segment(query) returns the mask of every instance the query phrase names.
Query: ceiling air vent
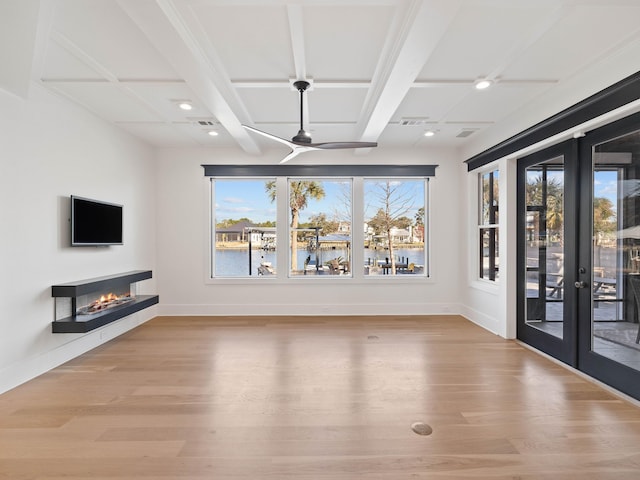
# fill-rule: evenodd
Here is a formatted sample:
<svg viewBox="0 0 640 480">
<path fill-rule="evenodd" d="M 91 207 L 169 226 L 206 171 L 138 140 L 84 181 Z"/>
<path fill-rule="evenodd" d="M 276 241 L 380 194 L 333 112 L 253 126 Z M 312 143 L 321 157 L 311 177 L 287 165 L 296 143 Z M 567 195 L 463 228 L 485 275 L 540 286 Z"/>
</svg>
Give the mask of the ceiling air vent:
<svg viewBox="0 0 640 480">
<path fill-rule="evenodd" d="M 471 135 L 477 131 L 479 129 L 463 129 L 455 136 L 458 138 L 465 138 Z"/>
<path fill-rule="evenodd" d="M 428 117 L 405 117 L 400 120 L 399 125 L 402 126 L 423 126 L 428 124 Z"/>
<path fill-rule="evenodd" d="M 213 126 L 217 125 L 217 122 L 212 118 L 208 117 L 204 118 L 200 118 L 190 117 L 188 120 L 198 125 L 207 127 L 208 126 Z"/>
</svg>

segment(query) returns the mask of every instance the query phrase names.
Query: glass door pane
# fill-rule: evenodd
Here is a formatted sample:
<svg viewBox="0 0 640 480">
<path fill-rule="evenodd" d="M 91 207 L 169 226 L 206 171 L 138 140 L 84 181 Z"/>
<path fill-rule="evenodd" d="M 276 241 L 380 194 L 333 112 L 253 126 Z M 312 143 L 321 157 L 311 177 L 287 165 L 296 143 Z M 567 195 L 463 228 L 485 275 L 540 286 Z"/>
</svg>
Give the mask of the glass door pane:
<svg viewBox="0 0 640 480">
<path fill-rule="evenodd" d="M 564 158 L 559 156 L 525 168 L 526 228 L 524 232 L 525 240 L 526 289 L 525 320 L 526 325 L 540 330 L 555 337 L 563 339 L 564 301 L 565 296 L 564 261 L 565 254 L 564 227 Z"/>
<path fill-rule="evenodd" d="M 597 354 L 640 371 L 640 354 L 638 312 L 640 289 L 640 155 L 640 131 L 632 133 L 592 146 L 592 255 L 591 344 L 591 350 Z"/>
<path fill-rule="evenodd" d="M 577 335 L 576 281 L 577 227 L 577 171 L 578 159 L 575 141 L 569 140 L 545 149 L 518 160 L 518 234 L 517 247 L 518 255 L 517 338 L 530 345 L 572 366 L 577 366 Z"/>
</svg>

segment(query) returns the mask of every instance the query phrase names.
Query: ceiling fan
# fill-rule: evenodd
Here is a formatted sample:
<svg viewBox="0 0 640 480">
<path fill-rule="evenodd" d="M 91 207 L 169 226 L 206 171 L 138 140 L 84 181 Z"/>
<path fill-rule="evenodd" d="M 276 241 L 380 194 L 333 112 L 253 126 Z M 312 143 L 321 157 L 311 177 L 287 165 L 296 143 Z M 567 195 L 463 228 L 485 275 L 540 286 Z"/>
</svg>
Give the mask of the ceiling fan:
<svg viewBox="0 0 640 480">
<path fill-rule="evenodd" d="M 300 92 L 300 129 L 296 135 L 290 141 L 246 125 L 241 125 L 246 129 L 289 146 L 292 150 L 285 158 L 280 161 L 281 164 L 290 160 L 301 153 L 314 150 L 337 149 L 369 148 L 377 146 L 377 142 L 333 142 L 313 143 L 310 134 L 304 130 L 303 121 L 303 95 L 309 86 L 309 82 L 302 80 L 298 80 L 293 83 L 294 87 Z"/>
</svg>

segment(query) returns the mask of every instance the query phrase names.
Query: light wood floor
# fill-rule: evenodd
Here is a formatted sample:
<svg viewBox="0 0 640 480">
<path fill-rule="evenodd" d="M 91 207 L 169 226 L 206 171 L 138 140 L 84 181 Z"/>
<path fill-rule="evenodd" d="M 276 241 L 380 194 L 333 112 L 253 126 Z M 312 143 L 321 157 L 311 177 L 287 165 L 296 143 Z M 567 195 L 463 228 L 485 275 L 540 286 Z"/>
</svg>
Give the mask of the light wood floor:
<svg viewBox="0 0 640 480">
<path fill-rule="evenodd" d="M 459 317 L 432 316 L 424 317 L 332 317 L 266 318 L 160 317 L 32 381 L 0 396 L 0 478 L 41 480 L 84 479 L 202 480 L 279 479 L 313 480 L 376 479 L 484 479 L 615 480 L 640 478 L 640 410 L 512 341 L 503 340 Z M 426 422 L 434 430 L 430 436 L 419 436 L 410 429 L 413 422 Z"/>
</svg>

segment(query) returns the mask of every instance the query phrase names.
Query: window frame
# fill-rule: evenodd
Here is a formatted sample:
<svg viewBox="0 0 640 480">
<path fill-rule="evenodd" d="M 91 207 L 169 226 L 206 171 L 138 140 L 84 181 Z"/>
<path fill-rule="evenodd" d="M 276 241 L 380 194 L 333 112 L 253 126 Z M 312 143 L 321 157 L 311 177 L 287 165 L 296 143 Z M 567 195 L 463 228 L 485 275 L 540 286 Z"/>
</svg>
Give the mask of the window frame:
<svg viewBox="0 0 640 480">
<path fill-rule="evenodd" d="M 208 204 L 206 246 L 209 267 L 205 269 L 205 284 L 241 284 L 253 281 L 272 281 L 278 283 L 305 282 L 347 281 L 354 284 L 375 281 L 385 281 L 389 278 L 393 278 L 390 282 L 397 283 L 423 281 L 434 281 L 431 270 L 430 231 L 430 178 L 435 176 L 436 165 L 332 165 L 322 166 L 300 165 L 223 165 L 203 165 L 207 182 L 206 196 Z M 354 225 L 364 218 L 364 208 L 363 187 L 364 179 L 381 179 L 400 178 L 416 180 L 421 179 L 425 184 L 425 235 L 424 272 L 417 275 L 400 275 L 368 276 L 364 275 L 364 256 L 360 248 L 356 249 L 354 245 L 364 245 L 364 234 L 357 229 L 352 229 L 352 275 L 289 276 L 289 248 L 279 248 L 277 264 L 288 266 L 277 269 L 276 275 L 265 276 L 223 277 L 214 276 L 213 258 L 215 254 L 212 242 L 215 238 L 215 232 L 212 224 L 215 220 L 214 190 L 216 180 L 234 178 L 248 180 L 275 179 L 278 191 L 277 198 L 276 234 L 279 242 L 282 238 L 286 244 L 289 230 L 288 182 L 290 177 L 300 177 L 308 179 L 339 180 L 352 179 L 352 220 Z"/>
<path fill-rule="evenodd" d="M 215 275 L 216 263 L 216 250 L 218 231 L 217 225 L 221 219 L 218 219 L 216 215 L 216 180 L 233 182 L 234 181 L 242 182 L 255 181 L 266 182 L 272 180 L 277 180 L 273 177 L 262 177 L 258 178 L 250 177 L 217 177 L 209 179 L 210 187 L 210 192 L 208 201 L 210 209 L 208 224 L 209 239 L 208 244 L 209 264 L 209 272 L 207 276 L 212 279 L 248 279 L 265 276 L 258 273 L 255 275 L 250 274 L 246 275 Z M 249 236 L 253 237 L 254 231 L 263 230 L 257 226 L 255 228 L 251 227 L 247 232 Z M 251 241 L 249 241 L 249 271 L 252 266 L 251 259 Z M 275 218 L 277 226 L 277 211 Z M 273 227 L 263 227 L 269 230 Z"/>
<path fill-rule="evenodd" d="M 367 218 L 365 205 L 367 204 L 366 193 L 366 189 L 365 185 L 367 181 L 377 182 L 390 180 L 409 181 L 413 181 L 422 180 L 423 184 L 423 197 L 421 201 L 425 210 L 424 214 L 423 237 L 423 273 L 411 276 L 431 278 L 431 256 L 429 236 L 430 230 L 430 224 L 429 220 L 430 216 L 430 177 L 407 176 L 377 177 L 364 176 L 362 179 L 363 189 L 361 195 L 363 200 L 361 203 L 363 207 L 362 224 L 367 223 Z M 400 278 L 404 275 L 396 275 L 381 275 L 383 277 L 389 277 Z M 368 278 L 371 277 L 376 278 L 380 275 L 363 275 Z M 360 244 L 364 245 L 364 239 Z M 364 263 L 364 255 L 361 257 Z"/>
<path fill-rule="evenodd" d="M 308 176 L 304 177 L 286 177 L 287 186 L 286 193 L 286 198 L 289 199 L 291 194 L 291 183 L 298 181 L 309 181 L 343 183 L 349 183 L 350 202 L 349 209 L 350 220 L 349 251 L 349 257 L 347 260 L 353 263 L 353 253 L 354 247 L 353 233 L 354 215 L 353 211 L 354 205 L 354 177 L 343 177 L 315 176 L 311 177 Z M 288 253 L 287 274 L 288 278 L 293 278 L 297 279 L 301 277 L 309 276 L 305 270 L 303 274 L 294 274 L 291 268 L 292 260 L 292 253 L 291 244 L 292 238 L 291 215 L 291 210 L 289 206 L 285 223 L 288 228 L 287 242 L 288 240 L 287 249 Z M 348 274 L 336 276 L 340 277 L 347 277 L 351 278 L 353 275 L 353 271 L 350 267 Z M 305 228 L 298 226 L 297 231 L 305 230 Z M 322 277 L 336 277 L 333 275 L 322 275 Z"/>
<path fill-rule="evenodd" d="M 500 196 L 499 183 L 500 171 L 498 167 L 488 169 L 477 173 L 478 184 L 478 191 L 477 200 L 478 204 L 477 213 L 477 253 L 478 255 L 476 276 L 478 280 L 495 284 L 499 283 L 500 272 L 499 257 L 499 236 L 500 232 L 499 223 L 499 200 Z M 485 274 L 484 236 L 485 232 L 490 232 L 488 259 L 489 263 L 488 270 L 488 276 L 483 275 Z M 485 223 L 484 177 L 489 176 L 489 197 L 487 202 L 489 211 L 488 218 Z"/>
</svg>

